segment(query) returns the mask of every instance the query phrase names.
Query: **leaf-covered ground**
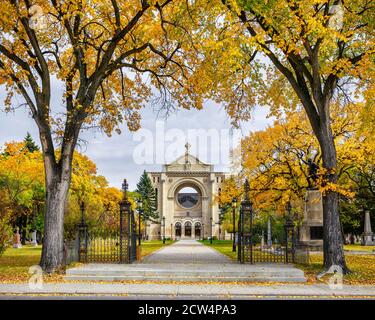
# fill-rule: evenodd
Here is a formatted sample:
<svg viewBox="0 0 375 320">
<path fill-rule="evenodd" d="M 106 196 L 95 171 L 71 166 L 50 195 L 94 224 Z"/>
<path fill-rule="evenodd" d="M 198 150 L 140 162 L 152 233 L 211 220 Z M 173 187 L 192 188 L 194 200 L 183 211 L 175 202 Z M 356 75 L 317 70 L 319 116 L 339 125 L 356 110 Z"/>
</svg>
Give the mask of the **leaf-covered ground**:
<svg viewBox="0 0 375 320">
<path fill-rule="evenodd" d="M 22 283 L 27 282 L 31 275 L 29 272 L 29 268 L 34 265 L 38 265 L 40 260 L 41 252 L 41 246 L 34 247 L 32 246 L 24 246 L 19 249 L 11 248 L 7 249 L 4 254 L 0 258 L 0 283 Z M 143 242 L 142 245 L 141 254 L 142 258 L 163 247 L 174 242 L 168 240 L 164 246 L 161 240 L 151 241 Z M 43 279 L 46 282 L 58 282 L 63 281 L 63 274 L 55 274 L 53 275 L 45 275 Z M 79 263 L 75 263 L 70 266 L 79 265 Z"/>
<path fill-rule="evenodd" d="M 347 265 L 352 272 L 348 275 L 344 275 L 344 283 L 354 285 L 358 284 L 363 285 L 375 285 L 375 255 L 371 254 L 375 247 L 371 246 L 350 245 L 344 247 L 345 250 L 354 251 L 368 251 L 370 254 L 351 254 L 347 253 L 346 256 Z M 308 283 L 317 283 L 318 281 L 316 277 L 323 269 L 323 258 L 322 254 L 310 254 L 310 263 L 306 265 L 302 264 L 298 264 L 297 267 L 303 269 L 308 280 Z M 213 240 L 213 244 L 211 246 L 210 241 L 207 240 L 203 241 L 199 241 L 209 246 L 235 260 L 237 259 L 237 253 L 232 251 L 232 241 L 226 240 Z"/>
<path fill-rule="evenodd" d="M 19 249 L 10 248 L 6 250 L 4 254 L 0 258 L 0 283 L 14 283 L 27 282 L 31 275 L 28 271 L 31 266 L 39 264 L 41 253 L 41 246 L 34 247 L 32 246 L 24 246 Z M 57 281 L 62 279 L 62 275 L 58 274 L 44 277 L 44 281 Z"/>
</svg>

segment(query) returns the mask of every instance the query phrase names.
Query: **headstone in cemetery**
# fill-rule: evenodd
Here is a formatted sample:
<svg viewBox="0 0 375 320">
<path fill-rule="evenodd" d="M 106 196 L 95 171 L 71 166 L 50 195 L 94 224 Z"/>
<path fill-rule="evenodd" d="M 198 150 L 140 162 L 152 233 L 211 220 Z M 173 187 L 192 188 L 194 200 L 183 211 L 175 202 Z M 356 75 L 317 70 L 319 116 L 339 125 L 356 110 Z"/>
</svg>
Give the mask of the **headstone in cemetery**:
<svg viewBox="0 0 375 320">
<path fill-rule="evenodd" d="M 36 246 L 38 245 L 37 238 L 37 233 L 35 230 L 31 232 L 32 239 L 31 241 L 31 245 Z"/>
<path fill-rule="evenodd" d="M 299 228 L 299 245 L 306 246 L 308 247 L 310 251 L 321 251 L 323 248 L 323 213 L 322 196 L 320 190 L 307 190 L 305 197 L 305 204 L 303 220 L 301 225 Z"/>
<path fill-rule="evenodd" d="M 19 234 L 19 229 L 17 226 L 16 231 L 16 232 L 14 236 L 13 247 L 14 248 L 22 248 L 21 239 L 20 232 Z"/>
<path fill-rule="evenodd" d="M 362 245 L 369 246 L 375 245 L 375 243 L 373 240 L 373 235 L 374 235 L 371 229 L 370 211 L 366 210 L 365 213 L 364 228 L 364 232 L 362 236 Z"/>
</svg>

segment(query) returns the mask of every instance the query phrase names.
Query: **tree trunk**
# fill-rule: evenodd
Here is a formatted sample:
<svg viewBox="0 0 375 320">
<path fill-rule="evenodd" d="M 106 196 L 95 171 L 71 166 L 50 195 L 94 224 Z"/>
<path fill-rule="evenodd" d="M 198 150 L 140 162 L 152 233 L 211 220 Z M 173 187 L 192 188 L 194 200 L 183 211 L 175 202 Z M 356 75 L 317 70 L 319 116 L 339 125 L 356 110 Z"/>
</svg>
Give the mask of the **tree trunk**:
<svg viewBox="0 0 375 320">
<path fill-rule="evenodd" d="M 63 250 L 64 232 L 63 228 L 64 220 L 64 211 L 68 193 L 71 167 L 69 172 L 61 172 L 61 169 L 52 167 L 49 161 L 45 161 L 46 179 L 46 203 L 44 223 L 44 234 L 41 260 L 40 264 L 43 270 L 48 273 L 52 273 L 59 270 L 64 265 L 63 256 Z"/>
<path fill-rule="evenodd" d="M 343 247 L 343 237 L 339 214 L 339 201 L 338 193 L 332 190 L 328 190 L 323 195 L 323 238 L 324 268 L 328 270 L 335 265 L 341 267 L 344 273 L 350 272 L 346 265 Z M 338 179 L 336 171 L 337 163 L 336 151 L 331 129 L 329 124 L 325 121 L 323 121 L 322 130 L 322 134 L 319 140 L 322 152 L 323 160 L 323 168 L 327 170 L 326 181 L 336 184 Z"/>
</svg>

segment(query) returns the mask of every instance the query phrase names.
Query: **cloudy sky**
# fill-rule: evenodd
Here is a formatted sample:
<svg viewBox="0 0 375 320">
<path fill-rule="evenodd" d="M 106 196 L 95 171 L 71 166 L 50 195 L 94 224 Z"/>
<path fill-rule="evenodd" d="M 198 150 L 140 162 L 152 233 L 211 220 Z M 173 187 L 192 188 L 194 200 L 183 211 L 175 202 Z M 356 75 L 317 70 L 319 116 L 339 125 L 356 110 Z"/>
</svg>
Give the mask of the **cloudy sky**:
<svg viewBox="0 0 375 320">
<path fill-rule="evenodd" d="M 124 123 L 121 136 L 115 133 L 111 138 L 102 133 L 89 131 L 83 132 L 81 136 L 88 143 L 78 150 L 89 156 L 97 165 L 98 173 L 106 177 L 110 185 L 120 187 L 123 179 L 127 177 L 131 189 L 134 188 L 143 170 L 152 171 L 160 171 L 163 163 L 168 163 L 184 153 L 184 146 L 187 140 L 191 146 L 190 150 L 191 154 L 198 156 L 201 160 L 215 165 L 215 169 L 219 171 L 228 171 L 230 148 L 237 143 L 240 136 L 248 134 L 250 131 L 262 129 L 272 122 L 266 118 L 266 110 L 259 108 L 254 110 L 253 119 L 249 122 L 242 124 L 242 129 L 237 131 L 231 129 L 230 121 L 222 107 L 209 101 L 202 110 L 180 110 L 165 119 L 154 112 L 151 105 L 142 111 L 142 129 L 135 133 L 129 132 Z M 39 145 L 37 127 L 29 115 L 26 108 L 20 108 L 14 113 L 4 113 L 3 103 L 5 95 L 5 88 L 0 86 L 0 146 L 9 141 L 21 141 L 28 130 Z M 60 89 L 56 83 L 53 90 L 55 97 L 61 96 Z M 59 105 L 58 98 L 52 105 Z M 18 98 L 18 103 L 23 103 L 22 99 Z"/>
</svg>

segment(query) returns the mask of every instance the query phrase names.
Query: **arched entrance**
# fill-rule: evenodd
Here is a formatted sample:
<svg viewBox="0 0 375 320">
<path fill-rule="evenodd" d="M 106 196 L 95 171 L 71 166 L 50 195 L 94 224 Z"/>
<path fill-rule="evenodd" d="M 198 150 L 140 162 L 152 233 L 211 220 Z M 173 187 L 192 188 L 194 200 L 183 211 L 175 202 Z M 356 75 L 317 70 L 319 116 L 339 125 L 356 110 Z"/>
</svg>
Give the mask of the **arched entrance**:
<svg viewBox="0 0 375 320">
<path fill-rule="evenodd" d="M 197 224 L 196 222 L 194 228 L 195 238 L 197 239 L 201 239 L 201 223 L 197 222 Z"/>
<path fill-rule="evenodd" d="M 192 233 L 192 226 L 191 222 L 187 221 L 184 226 L 184 236 L 187 237 L 191 237 Z"/>
<path fill-rule="evenodd" d="M 182 223 L 178 222 L 175 225 L 175 237 L 176 239 L 180 239 L 181 237 L 181 224 Z"/>
</svg>

